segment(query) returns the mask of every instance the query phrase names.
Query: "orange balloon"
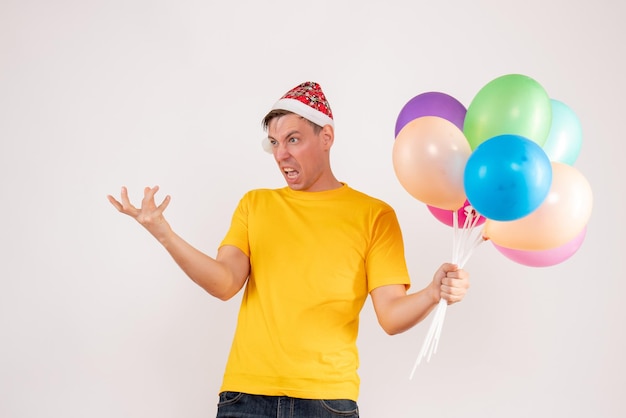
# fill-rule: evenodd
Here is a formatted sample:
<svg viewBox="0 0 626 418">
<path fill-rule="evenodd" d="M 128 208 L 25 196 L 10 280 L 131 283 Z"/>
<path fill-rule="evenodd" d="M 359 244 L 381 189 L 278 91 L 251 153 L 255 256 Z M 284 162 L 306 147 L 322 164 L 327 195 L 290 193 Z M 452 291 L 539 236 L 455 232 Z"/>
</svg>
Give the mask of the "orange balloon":
<svg viewBox="0 0 626 418">
<path fill-rule="evenodd" d="M 496 244 L 507 248 L 521 250 L 546 250 L 559 247 L 571 241 L 586 227 L 592 211 L 592 190 L 587 180 L 575 167 L 559 162 L 552 162 L 552 184 L 547 197 L 537 209 L 528 215 L 517 220 L 504 222 L 491 220 L 486 221 L 483 233 L 484 237 L 491 240 Z"/>
<path fill-rule="evenodd" d="M 396 176 L 406 191 L 419 201 L 438 208 L 450 210 L 456 210 L 462 207 L 466 200 L 463 182 L 464 169 L 471 152 L 470 146 L 461 130 L 451 122 L 443 118 L 432 116 L 427 116 L 414 119 L 405 125 L 398 134 L 394 143 L 393 152 L 393 165 Z"/>
</svg>

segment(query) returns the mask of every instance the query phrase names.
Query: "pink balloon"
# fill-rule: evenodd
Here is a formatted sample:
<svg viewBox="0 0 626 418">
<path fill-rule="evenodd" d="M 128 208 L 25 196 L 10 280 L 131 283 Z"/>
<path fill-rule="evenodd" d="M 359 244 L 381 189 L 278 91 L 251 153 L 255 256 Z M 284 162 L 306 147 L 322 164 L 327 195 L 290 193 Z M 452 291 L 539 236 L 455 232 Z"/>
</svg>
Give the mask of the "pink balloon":
<svg viewBox="0 0 626 418">
<path fill-rule="evenodd" d="M 506 257 L 513 261 L 526 266 L 535 267 L 546 267 L 558 264 L 568 259 L 577 252 L 585 239 L 586 231 L 585 226 L 580 233 L 572 240 L 561 246 L 555 248 L 544 250 L 521 250 L 506 248 L 492 242 L 495 248 Z"/>
<path fill-rule="evenodd" d="M 430 205 L 427 205 L 428 210 L 433 214 L 436 219 L 448 226 L 454 227 L 453 216 L 454 211 L 445 209 L 438 208 Z M 459 228 L 462 228 L 467 218 L 466 213 L 466 208 L 470 206 L 468 201 L 466 200 L 464 204 L 461 208 L 456 211 L 458 218 L 458 224 Z M 475 227 L 476 226 L 483 224 L 487 219 L 479 215 L 479 220 L 472 219 L 471 222 L 476 221 Z"/>
</svg>

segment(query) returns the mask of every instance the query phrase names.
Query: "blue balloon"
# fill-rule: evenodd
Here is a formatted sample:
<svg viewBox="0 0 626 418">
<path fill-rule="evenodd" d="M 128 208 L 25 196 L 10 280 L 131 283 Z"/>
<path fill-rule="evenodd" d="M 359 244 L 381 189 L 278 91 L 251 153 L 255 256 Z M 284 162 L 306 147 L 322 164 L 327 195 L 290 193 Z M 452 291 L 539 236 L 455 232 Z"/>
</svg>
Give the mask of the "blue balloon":
<svg viewBox="0 0 626 418">
<path fill-rule="evenodd" d="M 490 138 L 479 145 L 471 154 L 466 164 L 464 172 L 464 188 L 468 200 L 477 212 L 486 218 L 499 221 L 509 221 L 521 218 L 531 213 L 540 206 L 549 193 L 552 181 L 552 168 L 550 160 L 540 145 L 522 136 L 510 134 L 505 134 Z"/>
</svg>

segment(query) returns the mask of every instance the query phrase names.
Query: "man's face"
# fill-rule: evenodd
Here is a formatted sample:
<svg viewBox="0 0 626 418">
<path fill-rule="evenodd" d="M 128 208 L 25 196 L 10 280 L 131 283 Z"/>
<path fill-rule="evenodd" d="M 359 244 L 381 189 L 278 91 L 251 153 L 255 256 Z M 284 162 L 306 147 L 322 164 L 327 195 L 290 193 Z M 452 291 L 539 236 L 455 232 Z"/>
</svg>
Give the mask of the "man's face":
<svg viewBox="0 0 626 418">
<path fill-rule="evenodd" d="M 331 175 L 328 154 L 333 137 L 328 138 L 328 133 L 325 129 L 316 134 L 310 123 L 299 115 L 289 114 L 271 120 L 268 129 L 268 137 L 272 147 L 272 153 L 289 187 L 294 190 L 305 191 L 317 191 L 324 190 L 324 181 Z"/>
</svg>

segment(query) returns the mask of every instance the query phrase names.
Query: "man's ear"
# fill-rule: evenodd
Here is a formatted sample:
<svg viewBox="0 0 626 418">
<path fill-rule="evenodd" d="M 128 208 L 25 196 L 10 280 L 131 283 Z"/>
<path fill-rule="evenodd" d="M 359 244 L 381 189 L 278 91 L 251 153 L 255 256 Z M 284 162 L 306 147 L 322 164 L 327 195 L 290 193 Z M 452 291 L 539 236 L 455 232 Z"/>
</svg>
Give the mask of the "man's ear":
<svg viewBox="0 0 626 418">
<path fill-rule="evenodd" d="M 323 144 L 328 148 L 326 149 L 330 149 L 330 148 L 334 142 L 334 129 L 332 125 L 326 124 L 328 125 L 323 126 L 320 132 L 320 134 L 322 138 Z"/>
</svg>

